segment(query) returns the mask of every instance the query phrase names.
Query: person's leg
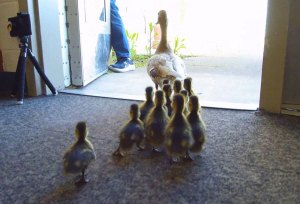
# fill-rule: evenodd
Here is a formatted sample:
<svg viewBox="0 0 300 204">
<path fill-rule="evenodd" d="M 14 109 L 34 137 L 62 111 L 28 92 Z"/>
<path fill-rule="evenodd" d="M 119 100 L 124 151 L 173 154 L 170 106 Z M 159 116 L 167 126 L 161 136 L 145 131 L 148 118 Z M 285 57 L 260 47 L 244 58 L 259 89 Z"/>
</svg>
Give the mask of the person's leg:
<svg viewBox="0 0 300 204">
<path fill-rule="evenodd" d="M 112 46 L 116 53 L 118 59 L 123 58 L 129 58 L 130 56 L 130 49 L 128 41 L 126 34 L 126 31 L 121 17 L 119 13 L 119 10 L 116 4 L 116 2 L 115 0 L 111 0 L 111 26 L 111 42 Z"/>
<path fill-rule="evenodd" d="M 131 71 L 135 68 L 133 63 L 131 59 L 130 58 L 130 49 L 128 40 L 126 35 L 126 31 L 121 17 L 119 13 L 119 10 L 116 4 L 116 0 L 110 0 L 111 12 L 111 44 L 116 54 L 117 58 L 117 63 L 110 66 L 109 68 L 113 71 L 118 72 L 122 72 Z"/>
</svg>

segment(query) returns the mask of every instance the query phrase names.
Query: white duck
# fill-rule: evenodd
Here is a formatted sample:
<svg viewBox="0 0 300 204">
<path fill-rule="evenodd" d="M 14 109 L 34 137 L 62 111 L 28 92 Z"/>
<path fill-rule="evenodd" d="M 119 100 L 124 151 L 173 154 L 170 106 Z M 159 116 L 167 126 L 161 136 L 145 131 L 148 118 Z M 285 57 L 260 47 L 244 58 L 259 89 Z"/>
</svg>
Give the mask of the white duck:
<svg viewBox="0 0 300 204">
<path fill-rule="evenodd" d="M 161 10 L 158 14 L 158 19 L 157 23 L 160 24 L 161 32 L 161 39 L 154 55 L 148 60 L 147 65 L 147 72 L 150 77 L 155 84 L 156 89 L 158 89 L 158 85 L 162 89 L 164 79 L 168 79 L 172 84 L 175 79 L 184 80 L 187 76 L 186 68 L 184 62 L 179 56 L 175 55 L 168 42 L 167 37 L 167 27 L 168 23 L 167 14 L 165 10 Z"/>
</svg>

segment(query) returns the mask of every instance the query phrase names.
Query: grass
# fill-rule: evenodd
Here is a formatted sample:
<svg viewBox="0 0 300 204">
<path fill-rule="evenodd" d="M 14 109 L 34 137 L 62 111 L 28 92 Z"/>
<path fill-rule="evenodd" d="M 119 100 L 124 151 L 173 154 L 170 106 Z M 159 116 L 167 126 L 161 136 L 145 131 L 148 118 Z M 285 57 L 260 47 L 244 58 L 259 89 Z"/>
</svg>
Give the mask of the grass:
<svg viewBox="0 0 300 204">
<path fill-rule="evenodd" d="M 151 56 L 143 54 L 140 55 L 136 54 L 132 56 L 132 61 L 133 59 L 136 68 L 141 68 L 146 67 L 147 61 Z M 112 63 L 116 63 L 117 60 L 116 57 L 114 50 L 112 53 Z M 195 57 L 199 55 L 181 55 L 179 56 L 183 59 L 189 57 Z"/>
<path fill-rule="evenodd" d="M 147 62 L 147 60 L 151 57 L 148 55 L 136 55 L 138 54 L 132 56 L 132 61 L 133 59 L 136 68 L 141 68 L 146 66 Z M 116 63 L 117 61 L 117 59 L 114 50 L 112 53 L 112 63 Z"/>
<path fill-rule="evenodd" d="M 151 57 L 148 55 L 136 55 L 132 57 L 135 65 L 137 68 L 144 67 L 146 66 L 147 62 L 147 60 Z"/>
</svg>

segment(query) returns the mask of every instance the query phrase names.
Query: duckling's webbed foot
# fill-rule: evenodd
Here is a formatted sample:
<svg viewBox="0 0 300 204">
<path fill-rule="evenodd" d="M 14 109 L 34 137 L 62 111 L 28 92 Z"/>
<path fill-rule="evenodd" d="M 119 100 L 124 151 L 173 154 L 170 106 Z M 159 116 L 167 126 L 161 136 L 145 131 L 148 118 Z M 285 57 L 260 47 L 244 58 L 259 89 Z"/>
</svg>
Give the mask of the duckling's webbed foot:
<svg viewBox="0 0 300 204">
<path fill-rule="evenodd" d="M 113 156 L 125 157 L 124 156 L 120 151 L 120 148 L 119 148 L 113 153 Z"/>
<path fill-rule="evenodd" d="M 152 150 L 154 153 L 161 153 L 163 151 L 161 149 L 153 147 Z"/>
<path fill-rule="evenodd" d="M 177 157 L 173 158 L 175 157 L 171 157 L 170 160 L 170 164 L 178 163 L 180 160 L 181 159 Z"/>
<path fill-rule="evenodd" d="M 138 149 L 138 151 L 142 151 L 145 150 L 145 147 L 140 145 L 142 144 L 141 143 L 137 143 L 136 145 Z"/>
<path fill-rule="evenodd" d="M 89 178 L 88 180 L 85 175 L 85 171 L 86 167 L 83 171 L 82 169 L 82 173 L 80 179 L 75 182 L 76 185 L 78 186 L 83 185 L 89 182 Z"/>
<path fill-rule="evenodd" d="M 186 153 L 186 154 L 183 159 L 186 161 L 194 161 L 194 158 L 192 157 L 191 156 L 188 150 Z"/>
<path fill-rule="evenodd" d="M 142 151 L 146 149 L 145 148 L 140 146 L 136 147 L 138 148 L 138 151 Z"/>
</svg>

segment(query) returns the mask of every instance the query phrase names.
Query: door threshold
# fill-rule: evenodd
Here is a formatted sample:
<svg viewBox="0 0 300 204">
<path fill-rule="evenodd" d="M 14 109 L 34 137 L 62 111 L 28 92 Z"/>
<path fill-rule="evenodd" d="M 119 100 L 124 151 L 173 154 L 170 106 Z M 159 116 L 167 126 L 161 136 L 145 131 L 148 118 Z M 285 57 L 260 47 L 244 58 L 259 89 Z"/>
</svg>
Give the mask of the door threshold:
<svg viewBox="0 0 300 204">
<path fill-rule="evenodd" d="M 125 100 L 141 101 L 145 101 L 145 96 L 139 95 L 123 94 L 117 93 L 103 92 L 103 91 L 100 93 L 95 91 L 89 90 L 88 92 L 84 90 L 80 89 L 65 89 L 59 92 L 64 93 L 78 95 L 92 96 L 97 97 L 109 98 Z M 241 110 L 254 111 L 258 109 L 258 104 L 254 103 L 242 103 L 222 102 L 223 101 L 218 102 L 205 100 L 201 100 L 200 102 L 202 107 L 213 108 L 228 109 L 237 110 Z"/>
</svg>

